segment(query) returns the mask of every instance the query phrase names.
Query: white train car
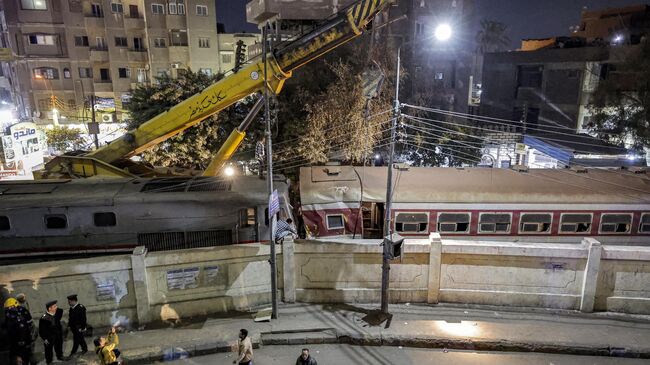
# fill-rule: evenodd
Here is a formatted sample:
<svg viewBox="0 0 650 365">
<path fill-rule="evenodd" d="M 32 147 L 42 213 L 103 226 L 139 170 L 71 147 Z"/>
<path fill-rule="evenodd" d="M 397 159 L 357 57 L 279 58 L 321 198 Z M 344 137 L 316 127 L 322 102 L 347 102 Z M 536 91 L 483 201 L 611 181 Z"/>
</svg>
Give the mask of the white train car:
<svg viewBox="0 0 650 365">
<path fill-rule="evenodd" d="M 227 179 L 208 177 L 186 177 L 139 179 L 109 179 L 47 180 L 27 182 L 0 182 L 0 258 L 23 258 L 27 256 L 42 256 L 131 251 L 136 246 L 145 246 L 150 250 L 168 250 L 254 242 L 268 240 L 270 230 L 267 211 L 268 199 L 266 181 L 251 176 L 237 176 Z M 287 182 L 277 176 L 275 183 L 281 202 L 281 217 L 290 216 Z"/>
<path fill-rule="evenodd" d="M 575 243 L 586 237 L 594 237 L 604 243 L 630 245 L 650 245 L 650 178 L 644 171 L 608 170 L 539 170 L 519 171 L 504 169 L 476 168 L 411 168 L 394 169 L 394 183 L 392 215 L 393 231 L 408 237 L 427 237 L 430 232 L 439 232 L 443 238 L 478 240 L 530 241 L 556 243 Z M 387 167 L 315 166 L 300 169 L 300 191 L 303 219 L 307 232 L 316 237 L 339 237 L 378 238 L 382 237 L 387 173 Z"/>
</svg>

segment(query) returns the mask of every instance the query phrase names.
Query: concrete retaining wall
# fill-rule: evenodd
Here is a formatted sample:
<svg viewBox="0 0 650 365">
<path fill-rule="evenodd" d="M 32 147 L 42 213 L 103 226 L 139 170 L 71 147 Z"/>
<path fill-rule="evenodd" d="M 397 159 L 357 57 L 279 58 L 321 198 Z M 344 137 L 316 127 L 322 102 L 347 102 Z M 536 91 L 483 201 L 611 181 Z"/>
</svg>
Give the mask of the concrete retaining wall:
<svg viewBox="0 0 650 365">
<path fill-rule="evenodd" d="M 551 244 L 445 241 L 434 233 L 428 240 L 407 240 L 403 257 L 392 262 L 391 271 L 390 298 L 392 302 L 433 303 L 443 302 L 534 307 L 650 314 L 650 247 L 602 246 L 594 239 L 584 239 L 582 244 Z M 269 245 L 249 244 L 191 250 L 149 253 L 137 248 L 132 255 L 0 267 L 0 293 L 3 299 L 21 292 L 27 294 L 33 315 L 38 319 L 47 300 L 56 299 L 66 308 L 66 295 L 76 292 L 88 310 L 90 324 L 100 328 L 119 321 L 124 325 L 160 320 L 174 321 L 182 317 L 198 316 L 236 310 L 246 311 L 270 304 Z M 286 241 L 278 248 L 278 283 L 283 301 L 332 303 L 379 302 L 381 282 L 381 248 L 376 241 Z"/>
</svg>

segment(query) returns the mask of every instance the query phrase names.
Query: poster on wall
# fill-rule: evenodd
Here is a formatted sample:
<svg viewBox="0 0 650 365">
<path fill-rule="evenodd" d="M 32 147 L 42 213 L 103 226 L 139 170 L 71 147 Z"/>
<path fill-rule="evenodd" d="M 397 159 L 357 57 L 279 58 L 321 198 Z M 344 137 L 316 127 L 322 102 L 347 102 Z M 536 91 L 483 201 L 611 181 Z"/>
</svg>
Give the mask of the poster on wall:
<svg viewBox="0 0 650 365">
<path fill-rule="evenodd" d="M 197 288 L 198 284 L 199 268 L 198 267 L 194 268 L 190 268 L 173 270 L 167 271 L 167 284 L 168 290 L 180 290 Z"/>
<path fill-rule="evenodd" d="M 109 301 L 115 300 L 116 297 L 115 292 L 115 287 L 113 283 L 105 283 L 103 284 L 98 284 L 96 287 L 96 295 L 97 301 Z"/>
</svg>

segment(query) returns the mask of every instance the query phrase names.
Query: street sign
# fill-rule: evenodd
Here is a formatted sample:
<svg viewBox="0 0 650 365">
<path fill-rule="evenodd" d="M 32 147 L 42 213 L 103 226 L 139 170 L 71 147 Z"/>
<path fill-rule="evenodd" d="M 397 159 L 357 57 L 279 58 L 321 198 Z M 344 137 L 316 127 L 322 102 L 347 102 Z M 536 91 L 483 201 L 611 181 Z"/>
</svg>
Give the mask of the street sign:
<svg viewBox="0 0 650 365">
<path fill-rule="evenodd" d="M 12 50 L 9 48 L 0 48 L 0 61 L 11 61 L 14 59 Z"/>
<path fill-rule="evenodd" d="M 523 143 L 516 143 L 515 148 L 515 153 L 518 154 L 526 154 L 526 145 Z"/>
</svg>

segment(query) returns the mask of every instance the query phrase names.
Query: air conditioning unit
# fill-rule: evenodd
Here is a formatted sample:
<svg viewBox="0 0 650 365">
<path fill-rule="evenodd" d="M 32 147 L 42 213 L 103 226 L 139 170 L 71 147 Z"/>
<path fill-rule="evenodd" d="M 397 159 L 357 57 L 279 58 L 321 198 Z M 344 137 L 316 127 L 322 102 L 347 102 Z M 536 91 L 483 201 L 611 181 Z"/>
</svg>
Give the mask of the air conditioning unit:
<svg viewBox="0 0 650 365">
<path fill-rule="evenodd" d="M 172 69 L 179 69 L 180 67 L 180 63 L 172 63 L 171 66 Z"/>
<path fill-rule="evenodd" d="M 100 113 L 101 122 L 106 123 L 111 123 L 116 121 L 116 117 L 115 113 L 102 113 L 101 115 Z"/>
</svg>

